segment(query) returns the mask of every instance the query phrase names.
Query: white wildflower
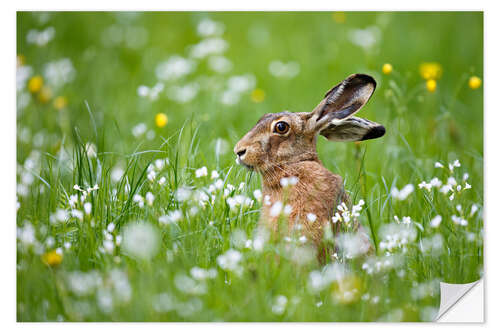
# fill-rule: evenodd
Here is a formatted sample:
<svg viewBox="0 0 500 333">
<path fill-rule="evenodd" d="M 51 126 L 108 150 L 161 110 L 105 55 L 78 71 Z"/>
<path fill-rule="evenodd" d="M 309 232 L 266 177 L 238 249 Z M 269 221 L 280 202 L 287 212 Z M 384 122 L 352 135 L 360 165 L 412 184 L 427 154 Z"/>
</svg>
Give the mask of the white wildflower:
<svg viewBox="0 0 500 333">
<path fill-rule="evenodd" d="M 210 69 L 216 72 L 221 73 L 226 73 L 230 71 L 233 67 L 233 65 L 231 61 L 225 57 L 223 56 L 211 56 L 208 60 L 208 65 Z"/>
<path fill-rule="evenodd" d="M 219 190 L 223 188 L 222 187 L 224 186 L 224 181 L 221 179 L 217 179 L 214 184 L 215 188 Z"/>
<path fill-rule="evenodd" d="M 55 34 L 55 28 L 53 27 L 47 27 L 46 29 L 39 31 L 35 29 L 33 29 L 29 30 L 26 36 L 26 39 L 29 44 L 34 44 L 40 47 L 44 46 L 47 44 L 54 38 Z"/>
<path fill-rule="evenodd" d="M 329 286 L 332 282 L 337 281 L 343 278 L 348 272 L 347 268 L 342 264 L 335 262 L 335 263 L 324 266 L 321 271 L 317 270 L 310 272 L 308 282 L 308 289 L 312 292 L 318 292 L 324 289 Z"/>
<path fill-rule="evenodd" d="M 92 210 L 92 204 L 90 202 L 86 202 L 86 204 L 85 202 L 83 206 L 85 213 L 85 214 L 90 215 Z"/>
<path fill-rule="evenodd" d="M 123 249 L 127 254 L 140 259 L 148 260 L 154 256 L 157 253 L 159 245 L 159 233 L 152 225 L 144 222 L 137 222 L 125 226 L 123 233 Z"/>
<path fill-rule="evenodd" d="M 183 57 L 177 55 L 173 55 L 168 59 L 157 66 L 155 71 L 156 75 L 159 80 L 174 80 L 179 79 L 193 72 L 196 67 L 196 63 L 192 60 L 183 58 Z"/>
<path fill-rule="evenodd" d="M 283 214 L 287 216 L 291 214 L 292 212 L 292 206 L 288 204 L 286 204 L 283 209 Z"/>
<path fill-rule="evenodd" d="M 238 92 L 230 90 L 227 90 L 223 92 L 220 98 L 220 102 L 225 105 L 234 105 L 238 103 L 240 99 L 240 95 Z M 239 164 L 240 164 L 239 160 L 240 159 L 236 158 L 236 163 Z"/>
<path fill-rule="evenodd" d="M 193 278 L 200 281 L 208 279 L 214 279 L 217 275 L 217 270 L 213 268 L 209 269 L 205 269 L 198 267 L 194 266 L 196 267 L 191 268 L 190 273 Z"/>
<path fill-rule="evenodd" d="M 159 218 L 159 222 L 162 224 L 167 225 L 172 223 L 176 223 L 182 219 L 183 217 L 182 211 L 180 210 L 175 210 L 170 212 L 166 215 L 164 215 Z"/>
<path fill-rule="evenodd" d="M 80 220 L 81 221 L 83 221 L 84 215 L 82 211 L 76 209 L 72 209 L 71 212 L 71 216 Z"/>
<path fill-rule="evenodd" d="M 75 208 L 75 206 L 78 202 L 78 195 L 74 194 L 70 196 L 69 201 L 69 205 L 71 208 Z"/>
<path fill-rule="evenodd" d="M 284 187 L 293 186 L 297 184 L 299 179 L 297 177 L 293 176 L 291 177 L 284 177 L 280 179 L 280 183 L 282 187 Z"/>
<path fill-rule="evenodd" d="M 179 103 L 185 103 L 189 102 L 195 98 L 199 91 L 199 85 L 196 83 L 191 83 L 181 86 L 170 86 L 167 92 L 167 95 L 170 99 Z"/>
<path fill-rule="evenodd" d="M 144 198 L 139 194 L 134 194 L 133 199 L 132 197 L 133 202 L 137 203 L 140 208 L 142 208 L 144 205 Z"/>
<path fill-rule="evenodd" d="M 457 160 L 456 159 L 453 163 L 449 163 L 449 169 L 452 173 L 454 169 L 456 167 L 460 167 L 461 165 L 459 161 Z"/>
<path fill-rule="evenodd" d="M 475 204 L 474 203 L 471 207 L 470 214 L 468 215 L 472 217 L 478 210 L 478 206 Z"/>
<path fill-rule="evenodd" d="M 390 224 L 386 224 L 381 227 L 379 232 L 381 241 L 379 245 L 380 249 L 384 250 L 391 251 L 398 248 L 404 248 L 409 243 L 415 240 L 417 233 L 412 224 L 407 225 L 403 224 L 392 223 Z"/>
<path fill-rule="evenodd" d="M 191 189 L 190 189 L 186 187 L 182 187 L 178 188 L 175 195 L 177 200 L 180 202 L 183 202 L 187 200 L 191 197 L 192 192 Z"/>
<path fill-rule="evenodd" d="M 370 250 L 370 244 L 366 236 L 360 233 L 350 234 L 352 233 L 345 233 L 338 236 L 337 239 L 339 248 L 343 251 L 344 255 L 348 258 L 354 258 L 364 254 Z"/>
<path fill-rule="evenodd" d="M 244 74 L 246 75 L 235 76 L 229 77 L 227 85 L 228 83 L 229 90 L 238 93 L 240 93 L 251 90 L 255 87 L 256 81 L 255 77 L 251 74 Z"/>
<path fill-rule="evenodd" d="M 208 175 L 208 171 L 206 166 L 203 166 L 203 167 L 196 170 L 195 173 L 196 178 L 204 177 Z"/>
<path fill-rule="evenodd" d="M 376 26 L 370 26 L 364 29 L 353 29 L 349 32 L 348 36 L 350 41 L 354 44 L 363 48 L 366 50 L 370 50 L 373 46 L 377 44 L 380 39 L 381 33 L 380 29 Z"/>
<path fill-rule="evenodd" d="M 469 225 L 468 224 L 467 220 L 459 216 L 453 215 L 452 214 L 451 218 L 454 223 L 458 225 L 465 226 Z"/>
<path fill-rule="evenodd" d="M 278 60 L 274 60 L 269 64 L 268 69 L 270 73 L 274 76 L 279 78 L 290 79 L 298 75 L 300 71 L 300 66 L 298 62 L 292 61 L 288 63 L 282 62 Z"/>
<path fill-rule="evenodd" d="M 442 184 L 442 182 L 437 178 L 435 177 L 431 179 L 430 184 L 433 187 L 439 188 Z"/>
<path fill-rule="evenodd" d="M 283 207 L 283 205 L 281 201 L 276 201 L 271 207 L 269 213 L 271 217 L 276 217 L 280 215 Z"/>
<path fill-rule="evenodd" d="M 36 235 L 34 227 L 29 223 L 28 223 L 22 228 L 17 227 L 17 239 L 18 239 L 25 245 L 31 245 L 35 243 L 36 241 Z"/>
<path fill-rule="evenodd" d="M 262 199 L 262 194 L 261 190 L 257 189 L 253 191 L 253 195 L 256 200 L 259 201 Z"/>
<path fill-rule="evenodd" d="M 210 36 L 219 35 L 223 34 L 225 28 L 223 23 L 214 21 L 208 18 L 205 18 L 198 23 L 197 28 L 197 34 L 202 37 L 206 37 Z"/>
<path fill-rule="evenodd" d="M 451 186 L 452 186 L 452 187 L 457 185 L 457 182 L 455 178 L 453 177 L 449 177 L 447 181 L 447 184 Z"/>
<path fill-rule="evenodd" d="M 144 134 L 147 130 L 147 128 L 146 124 L 142 123 L 140 123 L 138 124 L 132 128 L 132 132 L 133 136 L 137 138 Z"/>
<path fill-rule="evenodd" d="M 443 185 L 440 190 L 441 193 L 446 194 L 451 191 L 453 191 L 452 186 L 448 184 L 444 185 Z"/>
<path fill-rule="evenodd" d="M 219 178 L 220 175 L 219 174 L 216 170 L 213 170 L 211 173 L 211 179 L 215 179 Z"/>
<path fill-rule="evenodd" d="M 147 192 L 145 196 L 145 199 L 148 205 L 151 206 L 152 206 L 152 205 L 154 201 L 155 197 L 151 192 Z"/>
<path fill-rule="evenodd" d="M 190 52 L 191 57 L 200 59 L 210 55 L 220 54 L 227 50 L 228 44 L 224 39 L 217 37 L 210 37 L 212 38 L 207 38 L 192 46 Z"/>
<path fill-rule="evenodd" d="M 313 213 L 307 213 L 306 217 L 309 222 L 315 222 L 317 220 L 317 216 Z"/>
<path fill-rule="evenodd" d="M 230 249 L 223 254 L 218 256 L 217 258 L 217 262 L 220 267 L 224 270 L 228 271 L 232 271 L 238 275 L 242 275 L 241 274 L 243 270 L 242 266 L 240 266 L 240 262 L 242 258 L 242 254 L 238 251 L 233 249 Z"/>
<path fill-rule="evenodd" d="M 418 184 L 418 186 L 420 189 L 424 188 L 429 191 L 431 191 L 432 187 L 433 186 L 429 183 L 424 182 L 426 181 L 422 181 L 422 182 Z"/>
<path fill-rule="evenodd" d="M 444 168 L 444 165 L 443 164 L 439 162 L 435 162 L 435 163 L 434 167 L 437 168 Z"/>
<path fill-rule="evenodd" d="M 414 188 L 413 184 L 407 184 L 400 190 L 399 190 L 395 187 L 394 186 L 391 190 L 391 195 L 394 199 L 399 200 L 401 201 L 406 199 L 414 190 Z"/>
<path fill-rule="evenodd" d="M 76 75 L 76 71 L 70 59 L 66 58 L 65 58 L 47 63 L 44 67 L 44 78 L 46 78 L 48 84 L 56 89 L 74 80 Z"/>
<path fill-rule="evenodd" d="M 113 232 L 115 228 L 115 224 L 112 222 L 110 223 L 109 223 L 106 229 L 109 233 Z"/>
<path fill-rule="evenodd" d="M 124 174 L 124 170 L 120 167 L 119 166 L 115 166 L 111 171 L 111 180 L 116 183 L 117 182 L 119 182 Z"/>
<path fill-rule="evenodd" d="M 439 227 L 440 224 L 442 220 L 442 217 L 439 215 L 435 216 L 430 222 L 430 226 L 433 228 L 435 228 Z"/>
<path fill-rule="evenodd" d="M 278 315 L 282 315 L 284 312 L 288 301 L 287 297 L 286 297 L 282 295 L 279 295 L 275 297 L 271 310 L 274 314 Z"/>
<path fill-rule="evenodd" d="M 179 290 L 187 294 L 194 295 L 201 295 L 205 293 L 207 289 L 205 283 L 199 282 L 195 280 L 184 274 L 181 274 L 177 273 L 174 279 L 174 283 L 178 290 Z"/>
</svg>

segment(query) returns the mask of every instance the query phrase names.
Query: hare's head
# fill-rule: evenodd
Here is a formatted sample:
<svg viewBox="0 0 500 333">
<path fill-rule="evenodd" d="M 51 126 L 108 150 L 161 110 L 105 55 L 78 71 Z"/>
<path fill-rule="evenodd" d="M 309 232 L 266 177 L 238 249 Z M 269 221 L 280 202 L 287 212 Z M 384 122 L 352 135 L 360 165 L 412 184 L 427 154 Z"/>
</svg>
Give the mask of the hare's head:
<svg viewBox="0 0 500 333">
<path fill-rule="evenodd" d="M 385 133 L 385 127 L 372 121 L 352 116 L 365 105 L 375 90 L 376 84 L 375 80 L 370 76 L 362 74 L 353 74 L 327 92 L 324 98 L 313 111 L 296 113 L 284 112 L 264 115 L 250 131 L 236 144 L 234 151 L 237 156 L 237 161 L 244 166 L 263 172 L 272 167 L 289 163 L 314 159 L 317 157 L 316 148 L 316 139 L 318 134 L 325 136 L 330 141 L 358 141 L 382 137 Z"/>
</svg>

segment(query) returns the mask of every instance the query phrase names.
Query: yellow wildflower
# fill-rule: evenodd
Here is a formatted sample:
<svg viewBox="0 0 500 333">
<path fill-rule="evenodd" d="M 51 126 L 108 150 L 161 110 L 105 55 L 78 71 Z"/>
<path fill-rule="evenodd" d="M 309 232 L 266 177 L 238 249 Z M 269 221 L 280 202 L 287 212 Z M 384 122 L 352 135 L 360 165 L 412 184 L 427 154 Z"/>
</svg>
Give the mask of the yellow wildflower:
<svg viewBox="0 0 500 333">
<path fill-rule="evenodd" d="M 251 94 L 251 100 L 256 103 L 258 103 L 262 102 L 265 98 L 265 93 L 262 89 L 256 88 L 258 89 L 253 90 Z"/>
<path fill-rule="evenodd" d="M 67 105 L 67 99 L 63 96 L 59 96 L 55 98 L 53 103 L 54 107 L 58 110 L 64 109 Z"/>
<path fill-rule="evenodd" d="M 52 250 L 42 255 L 41 260 L 47 265 L 51 267 L 55 267 L 61 264 L 62 260 L 63 259 L 61 254 L 59 254 L 56 250 Z"/>
<path fill-rule="evenodd" d="M 440 64 L 436 62 L 430 62 L 428 63 L 422 63 L 420 66 L 420 74 L 424 80 L 436 80 L 440 78 L 442 74 L 442 68 Z"/>
<path fill-rule="evenodd" d="M 32 93 L 36 93 L 40 91 L 43 85 L 43 78 L 40 76 L 35 76 L 31 78 L 28 83 L 28 90 Z"/>
<path fill-rule="evenodd" d="M 471 89 L 478 89 L 481 85 L 482 81 L 479 77 L 475 76 L 471 76 L 473 77 L 470 77 L 468 84 Z"/>
<path fill-rule="evenodd" d="M 436 89 L 437 85 L 436 80 L 432 79 L 430 79 L 426 81 L 426 87 L 429 92 L 434 92 Z"/>
<path fill-rule="evenodd" d="M 168 118 L 166 114 L 164 113 L 157 113 L 155 117 L 155 121 L 156 125 L 160 128 L 162 128 L 167 125 L 168 121 Z"/>
<path fill-rule="evenodd" d="M 332 15 L 333 20 L 337 23 L 345 23 L 346 19 L 346 14 L 343 12 L 334 12 Z"/>
<path fill-rule="evenodd" d="M 38 99 L 41 103 L 45 103 L 49 102 L 52 97 L 53 94 L 51 88 L 46 86 L 43 86 L 40 91 L 38 95 Z"/>
<path fill-rule="evenodd" d="M 385 63 L 382 67 L 382 70 L 383 74 L 389 75 L 392 71 L 393 70 L 393 66 L 389 63 Z"/>
<path fill-rule="evenodd" d="M 333 298 L 340 303 L 345 304 L 350 304 L 355 302 L 359 300 L 361 293 L 361 280 L 357 277 L 353 275 L 349 275 L 344 277 L 333 284 Z"/>
</svg>

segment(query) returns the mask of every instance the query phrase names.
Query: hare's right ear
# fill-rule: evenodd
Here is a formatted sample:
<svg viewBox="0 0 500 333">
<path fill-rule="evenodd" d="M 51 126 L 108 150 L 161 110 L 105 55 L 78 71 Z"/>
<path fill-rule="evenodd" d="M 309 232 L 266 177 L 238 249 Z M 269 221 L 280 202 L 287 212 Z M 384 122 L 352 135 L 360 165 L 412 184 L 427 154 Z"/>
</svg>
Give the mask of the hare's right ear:
<svg viewBox="0 0 500 333">
<path fill-rule="evenodd" d="M 312 122 L 311 127 L 318 133 L 330 126 L 336 126 L 343 122 L 346 118 L 350 117 L 360 110 L 367 102 L 373 93 L 376 87 L 376 82 L 371 76 L 364 74 L 352 74 L 340 83 L 327 92 L 325 97 L 311 113 L 310 121 Z"/>
</svg>

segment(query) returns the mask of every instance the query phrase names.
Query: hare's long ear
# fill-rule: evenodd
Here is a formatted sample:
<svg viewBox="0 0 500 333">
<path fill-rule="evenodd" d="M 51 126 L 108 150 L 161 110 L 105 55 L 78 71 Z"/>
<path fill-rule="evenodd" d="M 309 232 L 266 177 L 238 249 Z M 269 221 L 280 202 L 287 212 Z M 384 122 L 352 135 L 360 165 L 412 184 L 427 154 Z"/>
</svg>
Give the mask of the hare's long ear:
<svg viewBox="0 0 500 333">
<path fill-rule="evenodd" d="M 377 138 L 383 136 L 385 133 L 385 127 L 379 124 L 366 119 L 355 117 L 354 116 L 343 120 L 338 124 L 331 124 L 320 131 L 320 134 L 324 136 L 331 141 L 360 141 Z"/>
<path fill-rule="evenodd" d="M 345 119 L 353 115 L 361 109 L 367 102 L 373 93 L 376 87 L 376 82 L 371 76 L 363 74 L 352 74 L 340 83 L 327 92 L 325 97 L 311 113 L 311 126 L 316 132 L 320 132 L 328 127 L 332 125 L 339 125 Z"/>
</svg>

